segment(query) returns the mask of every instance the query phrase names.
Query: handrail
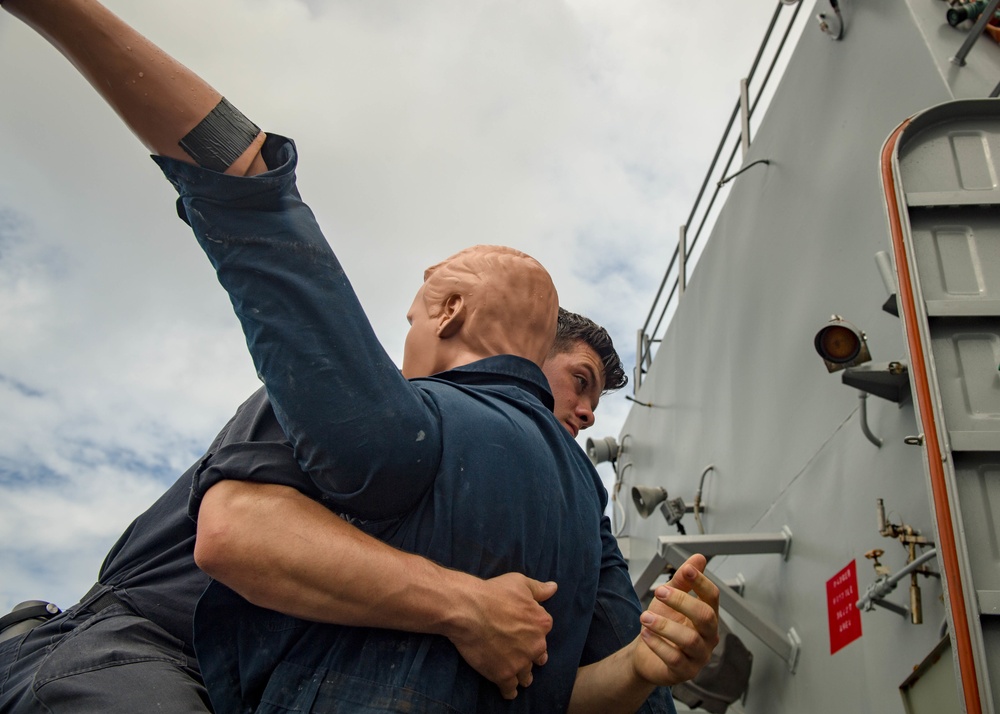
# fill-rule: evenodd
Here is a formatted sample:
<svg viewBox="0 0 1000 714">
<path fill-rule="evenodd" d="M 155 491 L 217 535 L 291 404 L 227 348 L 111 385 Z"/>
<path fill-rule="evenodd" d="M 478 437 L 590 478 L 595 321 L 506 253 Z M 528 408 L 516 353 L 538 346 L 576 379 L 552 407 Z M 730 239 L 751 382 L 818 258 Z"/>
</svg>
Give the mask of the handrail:
<svg viewBox="0 0 1000 714">
<path fill-rule="evenodd" d="M 682 285 L 686 283 L 690 264 L 689 259 L 694 251 L 709 216 L 722 187 L 716 181 L 716 186 L 703 212 L 698 228 L 686 243 L 685 254 L 680 256 L 681 244 L 675 249 L 657 291 L 646 319 L 639 331 L 633 387 L 634 392 L 641 386 L 642 376 L 646 370 L 644 365 L 652 359 L 652 345 L 661 339 L 661 328 L 666 329 L 664 322 L 670 309 L 679 299 Z M 717 165 L 728 141 L 733 140 L 731 135 L 740 111 L 740 101 L 737 100 L 687 219 L 681 231 L 692 225 L 701 205 L 707 188 L 714 175 L 727 176 L 742 140 L 742 131 L 736 131 L 734 147 L 721 172 L 716 172 Z M 803 3 L 799 2 L 794 5 L 790 18 L 759 89 L 750 106 L 747 121 L 753 114 L 780 58 Z M 757 71 L 786 2 L 779 0 L 746 79 L 748 86 Z M 661 299 L 669 284 L 670 288 L 661 308 Z M 678 267 L 677 274 L 671 279 L 674 268 Z M 650 329 L 655 317 L 655 326 Z"/>
<path fill-rule="evenodd" d="M 954 647 L 959 667 L 962 696 L 967 714 L 982 714 L 972 638 L 962 579 L 955 527 L 942 456 L 941 442 L 935 419 L 935 400 L 931 392 L 926 358 L 920 336 L 909 258 L 905 247 L 901 214 L 906 209 L 898 203 L 893 162 L 900 138 L 912 119 L 907 119 L 894 130 L 882 147 L 880 171 L 896 268 L 900 314 L 905 326 L 904 333 L 910 352 L 910 370 L 918 417 L 923 428 L 927 464 L 938 537 L 937 547 L 944 575 L 946 597 L 950 608 Z"/>
</svg>

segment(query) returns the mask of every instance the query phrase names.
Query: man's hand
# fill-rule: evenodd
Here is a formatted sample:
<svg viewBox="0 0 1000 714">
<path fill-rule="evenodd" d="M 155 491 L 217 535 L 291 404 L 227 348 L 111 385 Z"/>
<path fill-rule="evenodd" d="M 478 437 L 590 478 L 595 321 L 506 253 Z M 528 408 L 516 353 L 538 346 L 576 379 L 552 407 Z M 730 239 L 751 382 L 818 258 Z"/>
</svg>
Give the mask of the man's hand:
<svg viewBox="0 0 1000 714">
<path fill-rule="evenodd" d="M 718 639 L 718 588 L 702 574 L 707 562 L 702 555 L 694 555 L 684 563 L 668 584 L 658 587 L 649 609 L 641 615 L 642 628 L 639 636 L 626 646 L 598 662 L 579 668 L 569 707 L 570 714 L 602 714 L 635 712 L 658 686 L 676 684 L 694 677 L 708 661 Z"/>
<path fill-rule="evenodd" d="M 515 699 L 519 685 L 525 687 L 532 682 L 532 665 L 544 665 L 547 660 L 546 636 L 552 627 L 552 618 L 540 604 L 556 593 L 557 585 L 553 582 L 542 583 L 517 573 L 510 573 L 480 582 L 479 592 L 468 600 L 470 610 L 459 619 L 457 632 L 448 636 L 467 663 L 483 676 L 498 685 L 504 699 Z"/>
<path fill-rule="evenodd" d="M 707 560 L 701 555 L 694 555 L 683 564 L 668 583 L 656 589 L 654 598 L 646 612 L 640 617 L 643 627 L 634 652 L 633 664 L 639 677 L 655 685 L 671 685 L 686 681 L 695 676 L 708 661 L 718 641 L 718 607 L 719 595 L 717 587 L 703 575 Z M 692 590 L 697 598 L 691 595 Z"/>
</svg>

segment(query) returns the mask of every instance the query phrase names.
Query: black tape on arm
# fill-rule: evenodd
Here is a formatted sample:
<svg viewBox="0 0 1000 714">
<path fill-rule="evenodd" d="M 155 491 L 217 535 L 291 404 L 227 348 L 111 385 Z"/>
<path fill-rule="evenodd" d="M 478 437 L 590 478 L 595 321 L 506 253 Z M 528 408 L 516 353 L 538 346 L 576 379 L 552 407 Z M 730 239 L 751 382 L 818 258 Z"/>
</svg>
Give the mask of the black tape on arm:
<svg viewBox="0 0 1000 714">
<path fill-rule="evenodd" d="M 213 110 L 179 142 L 179 146 L 202 167 L 219 172 L 225 172 L 249 147 L 261 131 L 258 127 L 223 97 Z"/>
</svg>

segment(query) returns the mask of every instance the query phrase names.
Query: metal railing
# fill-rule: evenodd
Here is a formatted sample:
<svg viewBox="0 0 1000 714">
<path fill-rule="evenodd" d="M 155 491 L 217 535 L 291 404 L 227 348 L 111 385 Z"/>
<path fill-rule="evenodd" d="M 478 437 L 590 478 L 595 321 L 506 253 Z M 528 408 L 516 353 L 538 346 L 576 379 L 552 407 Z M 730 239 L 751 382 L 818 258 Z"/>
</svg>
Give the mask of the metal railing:
<svg viewBox="0 0 1000 714">
<path fill-rule="evenodd" d="M 718 198 L 727 183 L 738 174 L 752 165 L 730 174 L 737 150 L 742 148 L 744 158 L 750 143 L 750 120 L 776 68 L 783 59 L 785 46 L 804 2 L 791 5 L 785 0 L 781 0 L 777 5 L 747 77 L 740 84 L 740 96 L 734 108 L 687 219 L 681 227 L 678 243 L 657 292 L 645 322 L 638 331 L 633 388 L 636 392 L 641 385 L 643 376 L 651 365 L 653 345 L 660 342 L 686 285 L 698 244 Z M 750 101 L 750 86 L 765 54 L 782 14 L 789 17 L 775 49 L 766 73 L 760 83 L 754 99 Z M 715 175 L 719 177 L 706 203 L 702 205 L 710 182 Z M 720 158 L 729 144 L 733 144 L 728 158 L 719 170 Z M 690 236 L 688 228 L 698 221 L 696 230 Z"/>
</svg>

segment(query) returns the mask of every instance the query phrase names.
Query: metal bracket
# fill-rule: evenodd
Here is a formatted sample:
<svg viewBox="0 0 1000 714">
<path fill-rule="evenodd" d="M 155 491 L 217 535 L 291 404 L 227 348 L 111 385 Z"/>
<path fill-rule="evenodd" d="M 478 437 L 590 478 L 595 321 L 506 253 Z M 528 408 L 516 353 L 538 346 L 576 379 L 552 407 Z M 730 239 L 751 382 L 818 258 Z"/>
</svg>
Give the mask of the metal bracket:
<svg viewBox="0 0 1000 714">
<path fill-rule="evenodd" d="M 781 554 L 783 559 L 787 561 L 792 539 L 792 531 L 785 525 L 779 533 L 716 534 L 700 535 L 667 535 L 658 537 L 658 553 L 665 556 L 668 546 L 676 546 L 685 551 L 703 554 L 707 559 L 717 555 L 738 555 L 776 553 Z"/>
<path fill-rule="evenodd" d="M 901 405 L 910 399 L 910 383 L 908 371 L 908 366 L 905 362 L 897 360 L 883 363 L 872 363 L 846 368 L 842 374 L 842 383 L 865 392 L 896 403 Z"/>
<path fill-rule="evenodd" d="M 790 646 L 790 655 L 787 661 L 789 666 L 789 671 L 794 674 L 801 648 L 801 641 L 794 627 L 789 629 L 787 635 Z"/>
<path fill-rule="evenodd" d="M 669 563 L 680 564 L 687 560 L 692 553 L 698 552 L 709 558 L 715 555 L 737 554 L 779 553 L 787 560 L 792 534 L 786 525 L 781 533 L 763 534 L 741 534 L 698 536 L 660 536 L 657 553 L 633 585 L 641 601 L 645 600 L 653 584 Z M 801 647 L 801 641 L 793 627 L 786 632 L 777 627 L 724 581 L 706 569 L 705 576 L 719 588 L 719 607 L 728 613 L 787 663 L 790 672 L 794 673 Z"/>
</svg>

